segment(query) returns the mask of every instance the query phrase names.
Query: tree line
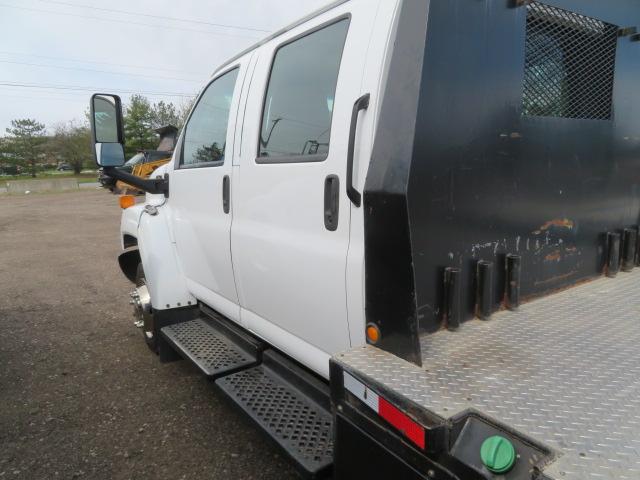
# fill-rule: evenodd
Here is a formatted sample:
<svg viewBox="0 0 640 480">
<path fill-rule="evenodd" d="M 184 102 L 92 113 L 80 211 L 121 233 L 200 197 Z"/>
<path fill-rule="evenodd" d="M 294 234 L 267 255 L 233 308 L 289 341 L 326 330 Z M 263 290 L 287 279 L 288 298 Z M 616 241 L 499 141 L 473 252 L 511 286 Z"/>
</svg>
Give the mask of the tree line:
<svg viewBox="0 0 640 480">
<path fill-rule="evenodd" d="M 47 126 L 33 118 L 16 119 L 11 121 L 11 125 L 5 129 L 6 135 L 0 138 L 0 173 L 27 173 L 36 178 L 37 173 L 48 168 L 55 168 L 61 164 L 68 164 L 77 175 L 85 168 L 94 167 L 88 112 L 85 113 L 83 122 L 69 121 L 56 124 L 48 131 Z M 126 141 L 125 151 L 128 159 L 141 150 L 154 150 L 158 143 L 158 137 L 154 130 L 169 124 L 181 129 L 192 106 L 192 101 L 179 105 L 162 101 L 151 103 L 144 95 L 133 95 L 124 109 L 124 125 Z"/>
</svg>

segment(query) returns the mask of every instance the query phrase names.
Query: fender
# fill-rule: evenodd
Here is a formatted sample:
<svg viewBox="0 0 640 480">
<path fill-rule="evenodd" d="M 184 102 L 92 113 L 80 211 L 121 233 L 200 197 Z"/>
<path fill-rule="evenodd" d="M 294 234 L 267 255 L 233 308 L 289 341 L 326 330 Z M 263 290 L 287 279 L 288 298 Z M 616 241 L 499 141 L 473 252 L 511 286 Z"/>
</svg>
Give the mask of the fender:
<svg viewBox="0 0 640 480">
<path fill-rule="evenodd" d="M 140 218 L 144 210 L 145 206 L 144 204 L 137 204 L 129 208 L 123 210 L 121 218 L 120 233 L 121 248 L 124 250 L 130 247 L 137 245 L 137 240 L 133 243 L 133 239 L 137 239 L 138 234 L 138 229 Z"/>
<path fill-rule="evenodd" d="M 169 207 L 165 204 L 161 206 L 147 205 L 140 217 L 137 234 L 139 254 L 144 268 L 146 280 L 154 310 L 164 310 L 197 305 L 197 299 L 189 293 L 184 276 L 177 258 L 175 245 L 171 239 L 169 224 Z"/>
<path fill-rule="evenodd" d="M 144 210 L 144 204 L 138 204 L 124 210 L 121 217 L 120 236 L 121 248 L 123 251 L 118 257 L 118 263 L 125 277 L 134 284 L 136 279 L 137 266 L 140 261 L 140 255 L 137 246 L 138 227 L 140 218 Z"/>
<path fill-rule="evenodd" d="M 165 310 L 196 305 L 197 301 L 187 290 L 185 280 L 177 259 L 175 246 L 170 227 L 170 211 L 164 195 L 147 194 L 144 202 L 124 210 L 121 219 L 121 246 L 123 250 L 118 259 L 122 271 L 128 279 L 134 282 L 138 263 L 142 262 L 154 310 Z M 161 176 L 168 172 L 168 164 L 157 169 L 155 173 Z"/>
</svg>

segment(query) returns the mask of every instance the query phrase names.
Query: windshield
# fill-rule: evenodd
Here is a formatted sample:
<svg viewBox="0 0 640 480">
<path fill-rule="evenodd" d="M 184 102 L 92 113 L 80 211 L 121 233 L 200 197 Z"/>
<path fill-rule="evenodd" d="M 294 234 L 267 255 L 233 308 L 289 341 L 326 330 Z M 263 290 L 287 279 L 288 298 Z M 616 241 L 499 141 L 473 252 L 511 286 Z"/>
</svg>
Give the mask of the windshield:
<svg viewBox="0 0 640 480">
<path fill-rule="evenodd" d="M 143 153 L 138 153 L 125 163 L 126 164 L 124 165 L 129 167 L 134 166 L 143 162 L 145 157 Z"/>
</svg>

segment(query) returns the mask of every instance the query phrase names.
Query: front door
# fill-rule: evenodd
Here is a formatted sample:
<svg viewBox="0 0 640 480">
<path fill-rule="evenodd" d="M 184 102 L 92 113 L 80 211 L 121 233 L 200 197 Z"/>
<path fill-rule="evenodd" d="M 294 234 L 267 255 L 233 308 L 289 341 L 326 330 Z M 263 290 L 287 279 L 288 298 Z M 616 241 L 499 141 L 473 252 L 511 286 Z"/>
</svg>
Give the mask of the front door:
<svg viewBox="0 0 640 480">
<path fill-rule="evenodd" d="M 232 217 L 230 198 L 227 194 L 232 187 L 232 162 L 235 125 L 241 80 L 245 72 L 244 64 L 231 67 L 216 77 L 203 91 L 185 127 L 170 180 L 170 204 L 173 216 L 173 228 L 178 254 L 190 291 L 195 297 L 237 321 L 239 314 L 238 300 L 231 261 L 230 232 Z"/>
<path fill-rule="evenodd" d="M 277 42 L 263 46 L 253 77 L 244 117 L 243 144 L 236 191 L 232 243 L 233 258 L 244 324 L 264 338 L 321 373 L 328 372 L 328 355 L 349 348 L 350 342 L 346 295 L 346 265 L 349 242 L 351 204 L 346 194 L 347 150 L 352 110 L 355 100 L 360 96 L 366 49 L 370 37 L 378 2 L 363 0 L 346 3 L 281 36 Z M 325 215 L 334 206 L 332 215 Z"/>
</svg>

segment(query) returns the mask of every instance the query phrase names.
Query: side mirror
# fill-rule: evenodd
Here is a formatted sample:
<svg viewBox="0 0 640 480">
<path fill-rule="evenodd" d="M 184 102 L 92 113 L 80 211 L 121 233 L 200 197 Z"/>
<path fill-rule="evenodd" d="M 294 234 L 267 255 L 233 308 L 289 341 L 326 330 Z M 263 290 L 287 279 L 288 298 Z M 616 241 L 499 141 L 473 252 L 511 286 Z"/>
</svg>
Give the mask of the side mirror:
<svg viewBox="0 0 640 480">
<path fill-rule="evenodd" d="M 96 162 L 99 166 L 106 167 L 117 167 L 125 164 L 123 121 L 122 108 L 120 97 L 116 95 L 106 94 L 94 94 L 91 98 L 91 123 L 92 139 L 94 146 L 94 153 Z"/>
</svg>

